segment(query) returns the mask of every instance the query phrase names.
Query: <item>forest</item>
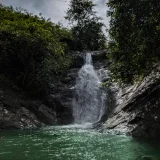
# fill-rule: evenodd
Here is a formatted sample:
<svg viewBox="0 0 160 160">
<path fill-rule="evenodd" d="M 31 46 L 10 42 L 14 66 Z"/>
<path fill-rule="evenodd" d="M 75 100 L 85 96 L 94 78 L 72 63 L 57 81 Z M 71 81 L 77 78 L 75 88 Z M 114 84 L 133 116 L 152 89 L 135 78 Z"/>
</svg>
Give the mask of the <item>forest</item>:
<svg viewBox="0 0 160 160">
<path fill-rule="evenodd" d="M 110 23 L 110 30 L 109 28 L 110 41 L 108 45 L 110 54 L 109 56 L 113 62 L 111 68 L 113 75 L 114 79 L 119 82 L 126 83 L 133 83 L 136 81 L 142 80 L 144 77 L 150 74 L 152 70 L 157 70 L 157 66 L 159 62 L 160 54 L 160 45 L 159 47 L 160 41 L 160 14 L 159 9 L 160 11 L 160 5 L 159 1 L 151 0 L 121 0 L 123 1 L 110 0 L 108 3 L 109 8 L 108 15 L 111 18 Z"/>
</svg>

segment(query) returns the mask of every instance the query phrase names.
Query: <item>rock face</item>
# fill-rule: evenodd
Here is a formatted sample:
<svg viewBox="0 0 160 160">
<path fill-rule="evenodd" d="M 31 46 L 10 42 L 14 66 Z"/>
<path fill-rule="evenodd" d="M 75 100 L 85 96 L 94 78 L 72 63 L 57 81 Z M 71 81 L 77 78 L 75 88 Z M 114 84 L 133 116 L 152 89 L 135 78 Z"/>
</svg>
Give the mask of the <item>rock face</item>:
<svg viewBox="0 0 160 160">
<path fill-rule="evenodd" d="M 10 88 L 9 86 L 2 84 L 0 84 L 0 129 L 23 129 L 27 128 L 27 129 L 31 128 L 35 128 L 43 126 L 45 124 L 55 124 L 56 122 L 56 113 L 50 108 L 49 108 L 40 101 L 34 101 L 28 100 L 21 90 Z"/>
<path fill-rule="evenodd" d="M 148 77 L 138 84 L 131 86 L 126 87 L 122 89 L 118 88 L 115 92 L 115 100 L 116 104 L 112 110 L 108 119 L 105 123 L 104 122 L 103 128 L 118 130 L 118 131 L 127 133 L 135 137 L 152 138 L 159 138 L 160 132 L 160 80 L 160 76 L 158 72 L 157 74 L 153 73 Z"/>
</svg>

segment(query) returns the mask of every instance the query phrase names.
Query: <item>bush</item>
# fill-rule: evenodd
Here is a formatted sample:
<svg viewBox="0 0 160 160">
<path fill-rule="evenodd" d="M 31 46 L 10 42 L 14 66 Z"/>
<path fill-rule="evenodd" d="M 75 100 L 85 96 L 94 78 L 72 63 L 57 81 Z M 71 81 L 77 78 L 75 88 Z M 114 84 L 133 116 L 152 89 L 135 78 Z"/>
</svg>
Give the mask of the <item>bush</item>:
<svg viewBox="0 0 160 160">
<path fill-rule="evenodd" d="M 22 88 L 30 93 L 34 93 L 34 95 L 39 95 L 45 91 L 48 85 L 50 75 L 56 77 L 54 78 L 59 78 L 66 70 L 69 66 L 71 62 L 71 59 L 65 55 L 69 47 L 67 43 L 62 41 L 64 39 L 71 40 L 72 38 L 71 32 L 67 29 L 64 28 L 59 25 L 52 23 L 49 19 L 47 20 L 42 17 L 34 16 L 25 10 L 21 9 L 14 9 L 11 7 L 5 7 L 0 4 L 0 17 L 1 21 L 0 32 L 0 73 L 13 80 L 15 84 Z"/>
</svg>

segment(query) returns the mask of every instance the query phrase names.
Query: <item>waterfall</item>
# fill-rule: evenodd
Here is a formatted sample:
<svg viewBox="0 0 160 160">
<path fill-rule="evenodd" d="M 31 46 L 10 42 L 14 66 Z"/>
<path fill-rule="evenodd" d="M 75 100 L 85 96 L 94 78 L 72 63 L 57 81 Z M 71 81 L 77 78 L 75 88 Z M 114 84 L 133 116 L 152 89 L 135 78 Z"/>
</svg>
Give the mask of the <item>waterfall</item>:
<svg viewBox="0 0 160 160">
<path fill-rule="evenodd" d="M 74 97 L 73 100 L 73 109 L 74 123 L 76 124 L 93 123 L 98 121 L 101 117 L 105 109 L 105 101 L 106 95 L 102 88 L 101 87 L 101 83 L 99 78 L 92 64 L 92 58 L 91 53 L 87 53 L 85 57 L 85 63 L 82 67 L 78 73 L 78 76 L 76 80 L 75 91 Z"/>
</svg>

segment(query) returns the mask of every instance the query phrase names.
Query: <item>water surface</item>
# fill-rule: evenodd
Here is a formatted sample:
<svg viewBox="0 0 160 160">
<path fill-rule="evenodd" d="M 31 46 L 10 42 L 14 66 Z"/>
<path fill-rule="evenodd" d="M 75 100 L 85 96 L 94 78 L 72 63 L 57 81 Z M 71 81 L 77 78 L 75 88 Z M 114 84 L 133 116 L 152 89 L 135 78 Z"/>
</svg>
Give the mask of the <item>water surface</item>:
<svg viewBox="0 0 160 160">
<path fill-rule="evenodd" d="M 153 160 L 160 160 L 160 147 L 159 143 L 142 141 L 137 141 L 130 137 L 119 135 L 112 135 L 104 133 L 100 133 L 96 131 L 87 129 L 80 129 L 79 127 L 75 128 L 71 126 L 65 127 L 52 127 L 43 129 L 36 131 L 12 131 L 0 132 L 0 160 L 142 160 L 146 158 L 144 157 L 149 157 Z"/>
</svg>

